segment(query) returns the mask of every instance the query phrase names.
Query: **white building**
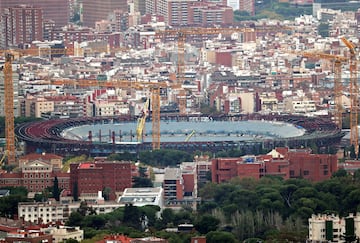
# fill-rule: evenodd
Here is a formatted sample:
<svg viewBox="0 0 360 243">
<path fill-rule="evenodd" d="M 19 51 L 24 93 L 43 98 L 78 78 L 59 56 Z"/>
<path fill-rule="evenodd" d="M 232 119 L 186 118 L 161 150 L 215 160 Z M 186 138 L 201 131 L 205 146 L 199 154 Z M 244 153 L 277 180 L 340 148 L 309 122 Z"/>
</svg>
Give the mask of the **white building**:
<svg viewBox="0 0 360 243">
<path fill-rule="evenodd" d="M 302 113 L 300 114 L 315 112 L 316 110 L 316 108 L 315 101 L 311 100 L 303 99 L 295 99 L 289 98 L 291 99 L 286 99 L 284 100 L 285 106 L 285 111 L 292 113 Z"/>
<path fill-rule="evenodd" d="M 46 223 L 65 222 L 69 217 L 71 213 L 76 211 L 80 207 L 80 202 L 68 203 L 62 203 L 49 201 L 47 202 L 37 202 L 23 203 L 19 203 L 18 208 L 18 212 L 19 218 L 23 218 L 26 222 L 41 223 Z M 115 202 L 93 203 L 88 202 L 88 206 L 95 210 L 96 214 L 102 214 L 109 213 L 122 206 L 124 206 L 120 204 Z"/>
<path fill-rule="evenodd" d="M 308 219 L 309 227 L 309 242 L 345 242 L 344 237 L 342 236 L 349 235 L 353 235 L 360 238 L 360 216 L 358 213 L 357 215 L 349 214 L 349 216 L 345 218 L 340 218 L 339 216 L 332 214 L 333 215 L 328 215 L 322 214 L 324 215 L 312 215 L 312 217 Z M 348 230 L 348 232 L 345 231 Z"/>
<path fill-rule="evenodd" d="M 139 207 L 147 205 L 152 205 L 159 206 L 161 210 L 162 210 L 164 206 L 163 199 L 163 188 L 159 187 L 155 187 L 157 188 L 126 188 L 121 196 L 119 197 L 118 202 L 119 203 L 124 205 L 125 204 L 130 203 L 134 206 L 138 206 Z"/>
</svg>

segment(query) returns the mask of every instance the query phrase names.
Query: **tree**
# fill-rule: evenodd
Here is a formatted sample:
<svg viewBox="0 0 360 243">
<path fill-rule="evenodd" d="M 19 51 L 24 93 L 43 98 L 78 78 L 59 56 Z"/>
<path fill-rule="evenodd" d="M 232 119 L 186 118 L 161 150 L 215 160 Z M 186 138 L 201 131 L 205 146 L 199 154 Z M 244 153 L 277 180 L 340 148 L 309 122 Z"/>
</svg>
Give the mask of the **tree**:
<svg viewBox="0 0 360 243">
<path fill-rule="evenodd" d="M 60 200 L 60 191 L 58 182 L 58 178 L 56 177 L 54 178 L 53 187 L 53 196 L 57 202 L 58 201 Z"/>
<path fill-rule="evenodd" d="M 344 169 L 340 169 L 338 170 L 332 174 L 333 179 L 335 177 L 347 177 L 348 175 L 346 170 Z"/>
<path fill-rule="evenodd" d="M 65 239 L 64 243 L 78 243 L 80 242 L 74 239 L 71 238 L 66 240 Z"/>
<path fill-rule="evenodd" d="M 228 232 L 210 231 L 212 232 L 207 233 L 206 236 L 206 242 L 209 243 L 235 243 L 236 241 L 234 235 Z"/>
<path fill-rule="evenodd" d="M 107 187 L 104 188 L 102 193 L 103 193 L 104 200 L 106 201 L 110 200 L 111 188 Z"/>
<path fill-rule="evenodd" d="M 81 213 L 77 212 L 72 212 L 69 217 L 66 223 L 66 225 L 71 226 L 82 226 L 82 222 L 84 217 Z"/>
<path fill-rule="evenodd" d="M 131 204 L 126 204 L 124 210 L 124 215 L 123 222 L 129 226 L 134 228 L 136 229 L 140 229 L 140 217 L 141 215 L 139 209 Z"/>
<path fill-rule="evenodd" d="M 168 208 L 165 208 L 162 212 L 161 216 L 162 220 L 163 223 L 165 227 L 169 226 L 167 225 L 174 222 L 175 216 L 173 210 Z"/>
<path fill-rule="evenodd" d="M 133 179 L 133 183 L 134 182 L 132 187 L 134 188 L 149 187 L 153 187 L 153 183 L 152 183 L 151 179 L 143 177 L 134 177 Z"/>
<path fill-rule="evenodd" d="M 205 234 L 211 231 L 216 231 L 220 222 L 220 220 L 211 215 L 207 214 L 201 216 L 196 220 L 194 225 L 197 231 L 198 231 L 202 234 Z"/>
</svg>

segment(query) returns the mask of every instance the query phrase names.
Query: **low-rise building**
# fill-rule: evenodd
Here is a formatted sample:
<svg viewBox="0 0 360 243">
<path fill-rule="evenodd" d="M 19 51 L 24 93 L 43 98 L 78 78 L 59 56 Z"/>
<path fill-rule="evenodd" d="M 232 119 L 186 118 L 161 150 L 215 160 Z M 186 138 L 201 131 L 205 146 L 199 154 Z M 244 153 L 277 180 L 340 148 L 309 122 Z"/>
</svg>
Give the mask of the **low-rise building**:
<svg viewBox="0 0 360 243">
<path fill-rule="evenodd" d="M 42 193 L 45 189 L 49 187 L 53 187 L 55 178 L 58 180 L 58 185 L 60 190 L 65 189 L 69 189 L 70 175 L 59 170 L 59 166 L 58 162 L 54 162 L 54 165 L 49 163 L 51 162 L 40 160 L 24 160 L 21 164 L 21 170 L 16 172 L 8 173 L 5 172 L 0 174 L 0 187 L 10 187 L 8 186 L 17 187 L 25 186 L 31 197 L 36 193 Z"/>
<path fill-rule="evenodd" d="M 79 242 L 84 239 L 84 231 L 79 228 L 81 227 L 56 226 L 58 227 L 49 227 L 41 230 L 47 234 L 51 234 L 53 239 L 53 242 L 56 243 L 64 242 L 69 239 L 73 239 L 78 241 Z"/>
<path fill-rule="evenodd" d="M 257 156 L 249 155 L 237 158 L 216 158 L 212 159 L 212 182 L 219 183 L 227 181 L 234 177 L 241 177 L 239 178 L 252 177 L 258 179 L 266 175 L 280 176 L 285 179 L 294 178 L 304 178 L 313 181 L 322 181 L 330 178 L 333 172 L 337 171 L 337 156 L 329 154 L 312 154 L 310 149 L 299 149 L 277 148 L 265 155 L 261 155 Z"/>
<path fill-rule="evenodd" d="M 52 235 L 41 232 L 39 228 L 36 229 L 20 230 L 15 231 L 7 233 L 6 237 L 4 242 L 9 243 L 15 243 L 22 242 L 35 243 L 42 242 L 53 243 Z"/>
<path fill-rule="evenodd" d="M 33 202 L 19 203 L 18 208 L 18 214 L 20 218 L 27 222 L 38 223 L 56 223 L 58 222 L 65 223 L 69 217 L 71 213 L 76 211 L 80 206 L 80 202 L 63 203 L 59 202 L 50 201 L 46 202 Z M 116 202 L 112 201 L 110 202 L 104 202 L 100 203 L 92 202 L 88 202 L 87 206 L 92 208 L 97 214 L 102 214 L 109 213 L 122 206 L 124 206 Z"/>
<path fill-rule="evenodd" d="M 159 206 L 162 210 L 164 206 L 163 199 L 163 188 L 159 187 L 153 188 L 147 187 L 149 188 L 126 188 L 123 193 L 118 199 L 118 203 L 125 205 L 130 203 L 134 206 L 138 206 L 139 207 L 147 205 L 152 205 Z"/>
</svg>

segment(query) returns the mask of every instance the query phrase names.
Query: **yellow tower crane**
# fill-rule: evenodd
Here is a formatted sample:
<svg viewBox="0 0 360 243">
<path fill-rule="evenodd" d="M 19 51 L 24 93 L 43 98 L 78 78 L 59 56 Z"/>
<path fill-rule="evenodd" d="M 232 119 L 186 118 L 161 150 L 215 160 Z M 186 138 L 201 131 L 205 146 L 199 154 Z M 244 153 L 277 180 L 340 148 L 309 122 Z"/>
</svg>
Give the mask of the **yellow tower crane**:
<svg viewBox="0 0 360 243">
<path fill-rule="evenodd" d="M 342 93 L 343 89 L 342 82 L 342 76 L 341 69 L 342 63 L 348 62 L 348 58 L 344 57 L 345 56 L 333 55 L 324 53 L 304 51 L 305 52 L 294 52 L 304 57 L 319 59 L 323 59 L 332 61 L 334 64 L 334 84 L 335 106 L 335 110 L 334 114 L 335 122 L 339 128 L 340 129 L 342 129 L 342 114 L 343 116 Z"/>
<path fill-rule="evenodd" d="M 152 148 L 155 150 L 160 148 L 160 89 L 170 87 L 172 86 L 166 83 L 132 81 L 124 80 L 99 81 L 97 80 L 87 80 L 81 79 L 79 80 L 50 80 L 50 83 L 54 85 L 68 85 L 74 87 L 102 87 L 106 88 L 110 87 L 117 88 L 122 88 L 143 89 L 147 88 L 151 90 L 151 100 L 147 99 L 144 106 L 144 113 L 146 108 L 148 110 L 149 103 L 147 102 L 151 101 L 152 119 Z M 145 125 L 146 115 L 139 118 L 137 129 L 137 138 L 139 142 L 143 135 L 144 125 Z"/>
<path fill-rule="evenodd" d="M 178 56 L 177 65 L 177 71 L 176 84 L 181 85 L 185 79 L 185 43 L 188 38 L 198 38 L 199 35 L 206 36 L 212 36 L 221 34 L 224 35 L 230 35 L 236 33 L 243 34 L 244 41 L 247 38 L 246 35 L 252 32 L 255 38 L 257 32 L 279 32 L 292 30 L 292 27 L 282 26 L 275 26 L 277 27 L 269 26 L 263 26 L 258 28 L 220 28 L 185 28 L 177 29 L 157 30 L 155 36 L 159 38 L 171 37 L 172 39 L 177 40 L 177 52 Z M 179 96 L 179 111 L 182 115 L 186 113 L 186 95 L 184 89 Z"/>
<path fill-rule="evenodd" d="M 354 145 L 355 155 L 357 159 L 358 157 L 359 150 L 358 137 L 358 110 L 359 106 L 358 101 L 358 86 L 357 81 L 358 83 L 357 72 L 357 55 L 356 46 L 351 42 L 344 37 L 341 38 L 342 41 L 346 46 L 349 50 L 350 56 L 349 60 L 350 80 L 350 145 Z"/>
</svg>

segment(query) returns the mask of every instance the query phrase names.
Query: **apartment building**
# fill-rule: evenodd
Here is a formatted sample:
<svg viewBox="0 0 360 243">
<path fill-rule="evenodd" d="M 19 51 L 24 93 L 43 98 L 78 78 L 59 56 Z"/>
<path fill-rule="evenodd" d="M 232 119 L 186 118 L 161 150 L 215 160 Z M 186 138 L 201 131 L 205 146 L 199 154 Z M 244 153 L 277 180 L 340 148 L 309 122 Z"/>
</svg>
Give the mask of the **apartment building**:
<svg viewBox="0 0 360 243">
<path fill-rule="evenodd" d="M 100 1 L 96 0 L 84 0 L 82 4 L 83 6 L 83 25 L 89 27 L 94 28 L 95 26 L 95 22 L 98 21 L 102 20 L 106 20 L 108 17 L 113 11 L 118 9 L 127 12 L 128 9 L 127 0 L 104 0 Z"/>
<path fill-rule="evenodd" d="M 54 111 L 54 102 L 46 99 L 43 97 L 41 97 L 27 96 L 24 103 L 25 117 L 34 117 L 38 118 L 42 117 L 43 112 L 44 113 L 50 113 Z"/>
<path fill-rule="evenodd" d="M 50 0 L 0 0 L 0 12 L 7 8 L 12 8 L 12 7 L 21 5 L 34 6 L 42 10 L 43 20 L 50 20 L 56 25 L 54 26 L 60 27 L 64 26 L 68 24 L 70 19 L 70 0 L 58 0 L 54 1 Z"/>
<path fill-rule="evenodd" d="M 308 220 L 309 234 L 309 238 L 308 242 L 338 242 L 340 243 L 347 242 L 344 236 L 350 237 L 359 238 L 360 234 L 360 217 L 358 214 L 354 215 L 355 214 L 350 213 L 347 217 L 341 218 L 337 215 L 332 214 L 330 215 L 322 214 L 316 215 L 312 215 Z"/>
<path fill-rule="evenodd" d="M 31 43 L 33 41 L 39 40 L 43 40 L 43 12 L 42 8 L 25 5 L 20 5 L 4 9 L 1 15 L 1 32 L 3 36 L 1 43 L 0 43 L 2 48 L 7 48 Z"/>
<path fill-rule="evenodd" d="M 239 11 L 245 11 L 249 13 L 250 15 L 254 15 L 255 13 L 255 0 L 239 0 Z"/>
<path fill-rule="evenodd" d="M 21 217 L 25 221 L 39 224 L 44 223 L 52 223 L 61 222 L 65 223 L 68 219 L 71 213 L 76 211 L 80 206 L 80 202 L 66 202 L 64 200 L 60 202 L 53 201 L 43 202 L 27 202 L 19 203 L 18 208 L 18 214 L 20 219 Z M 96 203 L 91 202 L 87 202 L 87 205 L 93 209 L 97 214 L 104 214 L 109 213 L 113 211 L 122 205 L 114 202 Z M 59 236 L 61 233 L 59 231 Z"/>
</svg>

